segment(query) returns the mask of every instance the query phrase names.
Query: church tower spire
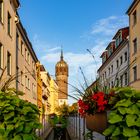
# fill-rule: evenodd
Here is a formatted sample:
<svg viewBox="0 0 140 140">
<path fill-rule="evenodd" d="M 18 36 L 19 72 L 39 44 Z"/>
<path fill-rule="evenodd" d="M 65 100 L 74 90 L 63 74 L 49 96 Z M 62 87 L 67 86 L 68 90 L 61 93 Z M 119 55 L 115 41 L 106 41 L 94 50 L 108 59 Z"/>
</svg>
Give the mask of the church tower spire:
<svg viewBox="0 0 140 140">
<path fill-rule="evenodd" d="M 58 62 L 57 63 L 55 67 L 55 72 L 57 84 L 59 88 L 58 98 L 59 104 L 59 105 L 63 105 L 64 103 L 67 104 L 68 102 L 68 65 L 65 61 L 63 57 L 63 50 L 61 46 L 61 50 L 60 61 Z"/>
<path fill-rule="evenodd" d="M 61 46 L 61 62 L 63 59 L 63 50 Z"/>
</svg>

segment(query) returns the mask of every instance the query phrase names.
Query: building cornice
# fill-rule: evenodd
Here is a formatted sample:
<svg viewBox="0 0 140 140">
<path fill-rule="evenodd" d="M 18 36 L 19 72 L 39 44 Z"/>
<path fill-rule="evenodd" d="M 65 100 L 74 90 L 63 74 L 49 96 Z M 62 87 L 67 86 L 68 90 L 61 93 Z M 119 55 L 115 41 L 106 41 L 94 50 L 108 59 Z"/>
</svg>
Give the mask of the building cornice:
<svg viewBox="0 0 140 140">
<path fill-rule="evenodd" d="M 140 0 L 134 0 L 126 12 L 126 14 L 130 15 L 130 14 L 140 1 Z"/>
<path fill-rule="evenodd" d="M 19 0 L 11 0 L 15 6 L 16 9 L 18 9 L 20 5 L 20 4 Z"/>
<path fill-rule="evenodd" d="M 38 59 L 36 54 L 29 39 L 27 33 L 22 24 L 20 20 L 19 23 L 18 22 L 17 27 L 21 34 L 27 46 L 27 47 L 29 50 L 35 61 L 36 62 L 38 62 Z"/>
</svg>

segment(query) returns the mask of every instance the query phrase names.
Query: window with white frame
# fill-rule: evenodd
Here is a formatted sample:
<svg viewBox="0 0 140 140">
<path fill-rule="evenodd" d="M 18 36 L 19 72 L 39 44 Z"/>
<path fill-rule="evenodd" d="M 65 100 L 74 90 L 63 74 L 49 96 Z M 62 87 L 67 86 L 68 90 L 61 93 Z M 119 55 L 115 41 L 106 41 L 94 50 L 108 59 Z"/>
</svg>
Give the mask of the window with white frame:
<svg viewBox="0 0 140 140">
<path fill-rule="evenodd" d="M 123 57 L 121 55 L 120 60 L 120 65 L 124 64 L 123 63 Z"/>
<path fill-rule="evenodd" d="M 23 84 L 23 72 L 21 70 L 21 84 Z"/>
<path fill-rule="evenodd" d="M 1 43 L 0 44 L 0 68 L 3 68 L 3 55 L 4 51 L 3 53 L 3 47 Z"/>
<path fill-rule="evenodd" d="M 3 22 L 3 0 L 0 0 L 0 22 L 4 23 Z"/>
</svg>

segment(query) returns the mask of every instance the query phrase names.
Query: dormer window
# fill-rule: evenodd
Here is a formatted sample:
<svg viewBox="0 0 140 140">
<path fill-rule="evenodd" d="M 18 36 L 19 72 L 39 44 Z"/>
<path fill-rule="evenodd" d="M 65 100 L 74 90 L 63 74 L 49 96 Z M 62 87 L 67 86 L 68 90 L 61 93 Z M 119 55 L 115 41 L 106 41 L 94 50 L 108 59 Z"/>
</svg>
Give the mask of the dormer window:
<svg viewBox="0 0 140 140">
<path fill-rule="evenodd" d="M 104 53 L 104 56 L 102 58 L 102 62 L 103 64 L 106 60 L 106 55 Z"/>
<path fill-rule="evenodd" d="M 119 46 L 122 40 L 122 36 L 121 33 L 117 36 L 115 44 L 117 49 L 118 45 Z"/>
</svg>

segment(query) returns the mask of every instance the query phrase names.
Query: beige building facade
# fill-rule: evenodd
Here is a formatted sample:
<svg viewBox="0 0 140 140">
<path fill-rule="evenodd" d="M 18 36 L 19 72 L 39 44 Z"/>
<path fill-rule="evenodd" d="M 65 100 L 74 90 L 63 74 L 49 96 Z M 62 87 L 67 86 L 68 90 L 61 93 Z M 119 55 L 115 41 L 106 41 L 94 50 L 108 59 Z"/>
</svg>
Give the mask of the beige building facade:
<svg viewBox="0 0 140 140">
<path fill-rule="evenodd" d="M 16 50 L 16 41 L 15 43 L 16 37 L 16 30 L 17 18 L 16 20 L 17 15 L 16 13 L 19 6 L 19 1 L 17 0 L 12 0 L 11 2 L 8 0 L 0 0 L 0 75 L 5 68 L 6 67 L 5 73 L 4 74 L 3 79 L 8 78 L 16 73 L 16 65 L 15 67 L 16 61 L 16 56 L 15 58 Z M 16 82 L 15 80 L 11 83 L 11 87 L 15 87 L 16 86 Z"/>
<path fill-rule="evenodd" d="M 0 0 L 0 72 L 1 74 L 4 69 L 6 66 L 6 69 L 3 77 L 6 77 L 7 79 L 11 76 L 16 75 L 16 79 L 11 82 L 10 87 L 14 87 L 16 89 L 24 92 L 25 94 L 22 98 L 31 102 L 35 104 L 37 104 L 37 92 L 36 71 L 36 63 L 38 60 L 36 55 L 32 47 L 32 45 L 22 24 L 19 19 L 17 12 L 17 8 L 18 9 L 20 4 L 18 0 Z"/>
<path fill-rule="evenodd" d="M 140 0 L 134 0 L 130 7 L 129 8 L 127 12 L 127 13 L 129 16 L 129 22 L 130 38 L 129 36 L 130 40 L 130 86 L 136 89 L 140 90 Z"/>
</svg>

